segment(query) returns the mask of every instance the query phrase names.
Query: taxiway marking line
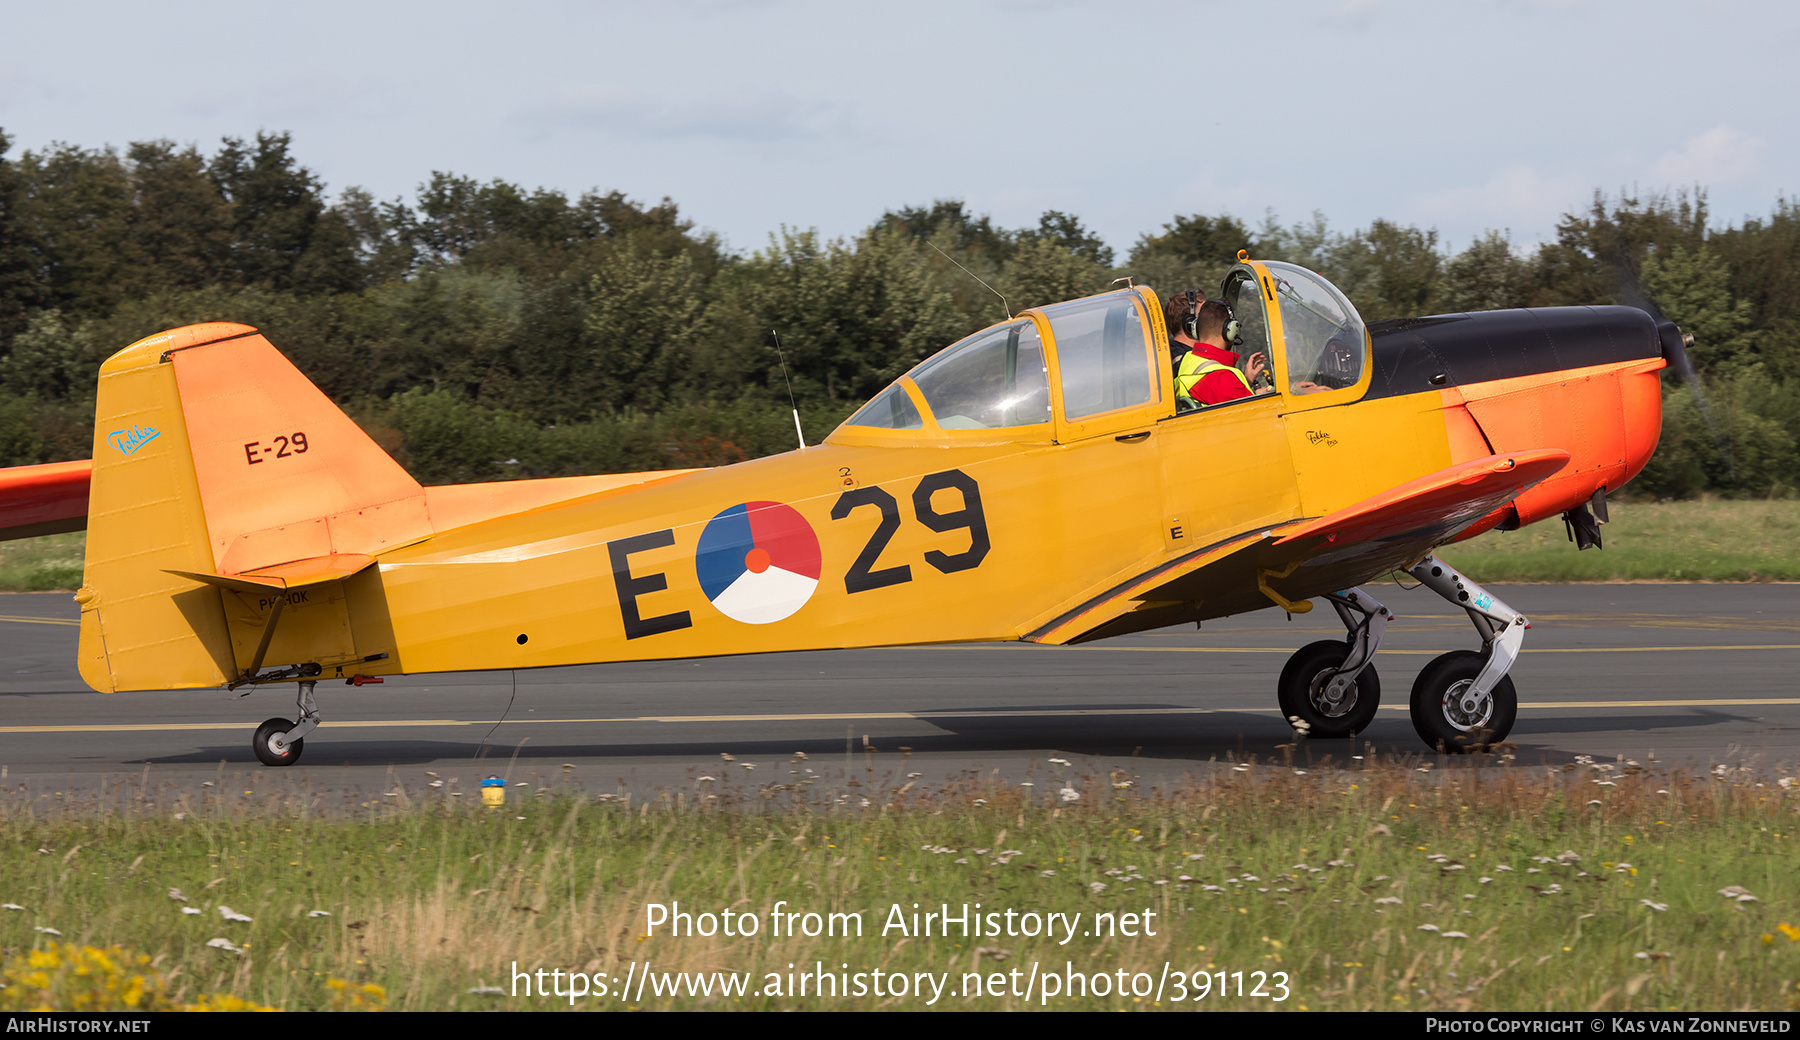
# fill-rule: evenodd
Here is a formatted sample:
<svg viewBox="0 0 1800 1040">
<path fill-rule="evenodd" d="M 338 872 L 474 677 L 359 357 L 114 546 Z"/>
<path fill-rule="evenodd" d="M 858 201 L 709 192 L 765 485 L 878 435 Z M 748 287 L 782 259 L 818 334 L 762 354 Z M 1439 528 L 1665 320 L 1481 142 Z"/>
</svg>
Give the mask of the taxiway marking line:
<svg viewBox="0 0 1800 1040">
<path fill-rule="evenodd" d="M 1678 646 L 1535 648 L 1528 646 L 1521 648 L 1521 656 L 1530 654 L 1716 651 L 1800 650 L 1800 644 L 1762 644 L 1758 645 L 1692 645 Z M 1286 648 L 1229 647 L 1080 647 L 1085 651 L 1139 652 L 1254 653 L 1287 654 L 1293 652 Z M 1441 654 L 1442 650 L 1412 650 L 1383 648 L 1379 655 L 1406 655 L 1419 656 Z"/>
<path fill-rule="evenodd" d="M 942 719 L 1159 716 L 1278 712 L 1275 706 L 1203 708 L 1179 707 L 1128 709 L 1039 709 L 925 712 L 893 712 L 653 716 L 504 720 L 509 725 L 532 724 L 551 725 L 590 724 L 851 721 L 907 720 L 929 722 Z M 1519 707 L 1524 710 L 1618 708 L 1787 706 L 1800 705 L 1800 697 L 1608 701 L 1524 702 Z M 249 728 L 246 722 L 222 723 L 10 726 L 0 727 L 0 734 L 232 730 Z M 320 729 L 492 726 L 495 720 L 352 720 L 323 722 Z M 1407 711 L 1407 705 L 1383 705 L 1382 710 Z"/>
<path fill-rule="evenodd" d="M 0 615 L 0 622 L 32 623 L 69 626 L 79 626 L 80 622 L 75 620 L 36 617 Z"/>
</svg>

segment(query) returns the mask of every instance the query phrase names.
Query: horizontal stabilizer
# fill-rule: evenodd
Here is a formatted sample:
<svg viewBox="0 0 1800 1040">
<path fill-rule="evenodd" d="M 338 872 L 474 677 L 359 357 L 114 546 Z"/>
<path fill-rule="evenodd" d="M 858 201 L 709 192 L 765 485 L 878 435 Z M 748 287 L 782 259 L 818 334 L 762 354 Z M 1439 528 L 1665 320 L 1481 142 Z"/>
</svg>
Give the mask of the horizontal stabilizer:
<svg viewBox="0 0 1800 1040">
<path fill-rule="evenodd" d="M 202 583 L 243 592 L 264 592 L 270 590 L 288 590 L 306 587 L 346 578 L 372 565 L 375 559 L 365 554 L 350 553 L 317 557 L 261 568 L 233 575 L 172 570 L 166 571 Z"/>
</svg>

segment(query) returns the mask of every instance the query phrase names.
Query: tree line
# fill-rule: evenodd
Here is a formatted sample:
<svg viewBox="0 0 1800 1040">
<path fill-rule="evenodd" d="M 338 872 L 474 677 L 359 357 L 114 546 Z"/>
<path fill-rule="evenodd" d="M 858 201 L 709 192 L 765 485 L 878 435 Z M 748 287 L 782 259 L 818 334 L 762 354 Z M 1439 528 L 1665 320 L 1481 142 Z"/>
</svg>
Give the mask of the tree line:
<svg viewBox="0 0 1800 1040">
<path fill-rule="evenodd" d="M 730 463 L 792 447 L 789 383 L 813 443 L 895 377 L 945 345 L 1002 317 L 1002 302 L 955 264 L 987 281 L 1017 309 L 1101 291 L 1123 274 L 1163 291 L 1215 288 L 1239 249 L 1317 269 L 1346 291 L 1367 319 L 1504 307 L 1620 303 L 1646 307 L 1694 332 L 1699 388 L 1668 379 L 1662 449 L 1638 485 L 1645 495 L 1790 495 L 1800 477 L 1800 203 L 1780 198 L 1768 216 L 1715 227 L 1703 192 L 1605 197 L 1562 217 L 1553 240 L 1526 250 L 1495 231 L 1452 253 L 1433 230 L 1384 221 L 1339 233 L 1319 214 L 1297 224 L 1192 213 L 1141 235 L 1122 260 L 1074 215 L 1050 210 L 1032 227 L 1006 228 L 952 200 L 888 210 L 852 239 L 783 228 L 761 249 L 738 253 L 683 218 L 675 202 L 642 203 L 615 191 L 579 195 L 435 172 L 410 199 L 379 200 L 355 187 L 331 197 L 281 133 L 226 139 L 210 154 L 161 140 L 116 149 L 63 145 L 16 154 L 0 130 L 0 465 L 86 457 L 91 448 L 94 378 L 102 359 L 136 338 L 186 323 L 225 320 L 255 325 L 422 481 L 436 483 Z"/>
</svg>

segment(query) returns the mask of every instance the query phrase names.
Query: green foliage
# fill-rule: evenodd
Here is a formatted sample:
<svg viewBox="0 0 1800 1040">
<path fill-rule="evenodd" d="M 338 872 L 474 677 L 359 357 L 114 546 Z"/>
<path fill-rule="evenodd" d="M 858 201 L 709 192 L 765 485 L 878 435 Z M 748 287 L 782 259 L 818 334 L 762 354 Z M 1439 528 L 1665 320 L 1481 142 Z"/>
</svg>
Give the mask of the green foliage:
<svg viewBox="0 0 1800 1040">
<path fill-rule="evenodd" d="M 224 139 L 212 154 L 160 140 L 92 150 L 62 143 L 9 160 L 7 135 L 0 135 L 0 464 L 78 457 L 88 451 L 94 372 L 104 355 L 147 334 L 198 321 L 236 321 L 262 329 L 326 394 L 381 420 L 428 479 L 487 479 L 618 466 L 668 466 L 672 459 L 730 459 L 784 448 L 788 437 L 749 432 L 784 415 L 789 391 L 808 416 L 844 415 L 931 353 L 998 320 L 1011 311 L 1101 292 L 1120 274 L 1167 294 L 1195 286 L 1212 295 L 1239 250 L 1316 269 L 1344 289 L 1368 320 L 1443 311 L 1618 302 L 1649 308 L 1693 333 L 1703 386 L 1670 391 L 1662 451 L 1642 480 L 1652 495 L 1763 494 L 1799 481 L 1800 293 L 1800 204 L 1782 198 L 1768 218 L 1710 229 L 1704 193 L 1595 198 L 1560 223 L 1555 241 L 1527 253 L 1492 231 L 1453 255 L 1432 231 L 1381 219 L 1344 234 L 1320 215 L 1285 225 L 1270 212 L 1255 229 L 1232 215 L 1185 214 L 1140 237 L 1119 269 L 1110 248 L 1074 214 L 1048 209 L 1033 226 L 1008 230 L 955 199 L 889 210 L 861 235 L 832 241 L 785 227 L 762 251 L 734 255 L 683 217 L 672 200 L 644 205 L 616 191 L 563 192 L 434 172 L 410 200 L 380 201 L 352 186 L 327 205 L 324 183 L 299 162 L 287 133 Z M 683 447 L 660 425 L 673 416 L 718 426 Z"/>
<path fill-rule="evenodd" d="M 1524 307 L 1530 304 L 1532 284 L 1531 263 L 1515 254 L 1508 237 L 1498 232 L 1490 231 L 1445 264 L 1440 304 L 1445 312 L 1477 311 Z"/>
<path fill-rule="evenodd" d="M 1696 338 L 1689 356 L 1698 368 L 1729 370 L 1750 362 L 1753 346 L 1748 335 L 1751 319 L 1751 303 L 1732 298 L 1730 273 L 1723 260 L 1703 244 L 1691 252 L 1679 242 L 1663 252 L 1651 252 L 1641 263 L 1642 286 L 1665 317 Z"/>
</svg>

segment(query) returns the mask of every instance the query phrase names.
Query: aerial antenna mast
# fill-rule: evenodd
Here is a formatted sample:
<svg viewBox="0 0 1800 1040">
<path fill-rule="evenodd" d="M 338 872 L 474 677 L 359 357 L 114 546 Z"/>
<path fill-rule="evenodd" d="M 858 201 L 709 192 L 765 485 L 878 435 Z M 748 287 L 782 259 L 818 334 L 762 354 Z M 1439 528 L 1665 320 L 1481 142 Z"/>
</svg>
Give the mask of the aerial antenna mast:
<svg viewBox="0 0 1800 1040">
<path fill-rule="evenodd" d="M 790 402 L 799 447 L 802 451 L 806 446 L 802 429 L 788 371 L 785 364 L 785 358 L 779 343 L 778 333 L 772 329 L 772 334 L 784 374 L 784 378 L 790 398 Z"/>
<path fill-rule="evenodd" d="M 1000 298 L 1008 321 L 1012 319 L 1010 308 L 1004 295 L 974 274 L 935 244 L 927 239 L 927 243 L 966 274 Z"/>
</svg>

